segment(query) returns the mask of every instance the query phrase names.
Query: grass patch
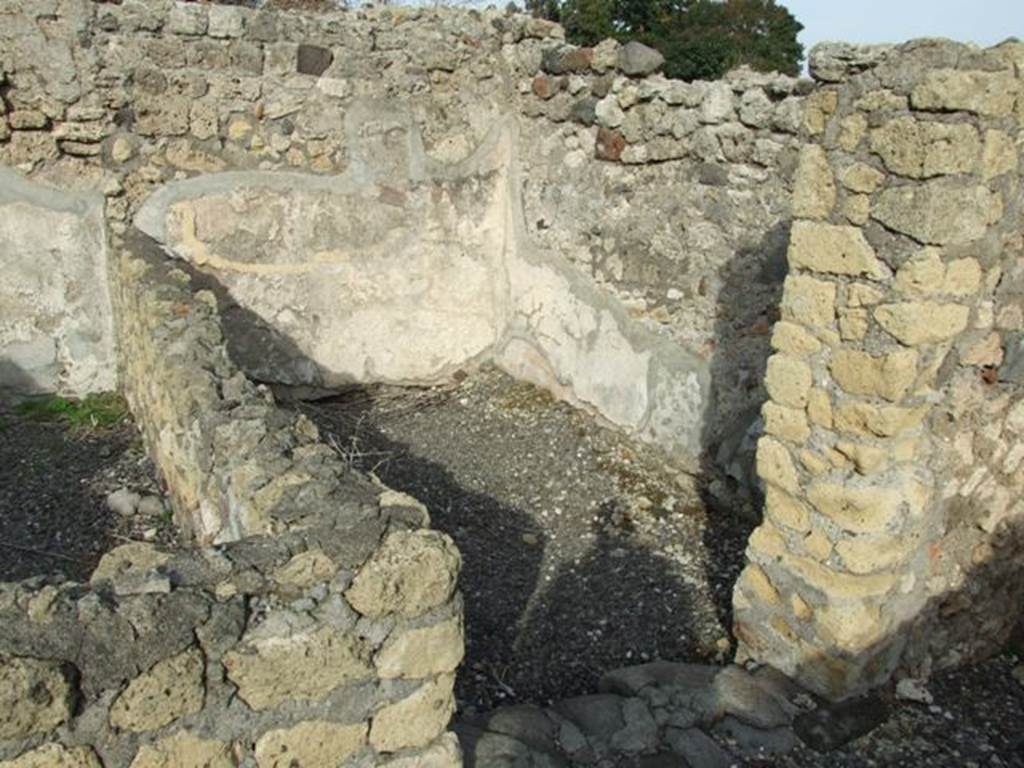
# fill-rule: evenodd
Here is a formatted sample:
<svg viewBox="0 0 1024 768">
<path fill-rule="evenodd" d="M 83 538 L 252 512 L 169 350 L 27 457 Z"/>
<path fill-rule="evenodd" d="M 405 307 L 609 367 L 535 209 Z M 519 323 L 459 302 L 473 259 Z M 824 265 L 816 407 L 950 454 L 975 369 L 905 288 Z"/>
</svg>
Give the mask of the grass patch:
<svg viewBox="0 0 1024 768">
<path fill-rule="evenodd" d="M 121 396 L 115 393 L 91 394 L 82 399 L 67 398 L 59 396 L 50 396 L 25 401 L 17 407 L 18 414 L 39 422 L 60 422 L 77 431 L 85 431 L 99 429 L 108 429 L 123 423 L 129 414 L 127 404 Z"/>
</svg>

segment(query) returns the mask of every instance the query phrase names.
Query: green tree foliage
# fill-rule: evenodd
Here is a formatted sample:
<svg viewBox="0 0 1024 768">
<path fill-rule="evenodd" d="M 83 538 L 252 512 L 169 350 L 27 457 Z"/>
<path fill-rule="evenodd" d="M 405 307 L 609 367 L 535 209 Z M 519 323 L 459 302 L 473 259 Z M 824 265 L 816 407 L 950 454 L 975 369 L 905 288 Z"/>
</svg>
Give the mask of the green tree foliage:
<svg viewBox="0 0 1024 768">
<path fill-rule="evenodd" d="M 725 15 L 725 27 L 732 42 L 732 47 L 737 57 L 735 64 L 746 64 L 759 71 L 776 71 L 795 76 L 799 74 L 801 61 L 803 57 L 803 48 L 796 38 L 803 27 L 788 10 L 771 0 L 731 0 L 721 6 Z"/>
<path fill-rule="evenodd" d="M 732 68 L 745 64 L 762 71 L 779 71 L 793 76 L 799 73 L 803 50 L 796 38 L 802 26 L 787 9 L 771 0 L 527 0 L 527 8 L 536 15 L 561 22 L 571 42 L 581 45 L 593 45 L 609 36 L 622 41 L 639 40 L 660 50 L 666 58 L 666 75 L 689 80 L 718 78 Z"/>
<path fill-rule="evenodd" d="M 560 18 L 566 30 L 569 41 L 581 40 L 581 45 L 593 45 L 603 39 L 616 36 L 615 25 L 616 21 L 614 4 L 608 0 L 572 0 L 564 3 L 560 11 Z"/>
</svg>

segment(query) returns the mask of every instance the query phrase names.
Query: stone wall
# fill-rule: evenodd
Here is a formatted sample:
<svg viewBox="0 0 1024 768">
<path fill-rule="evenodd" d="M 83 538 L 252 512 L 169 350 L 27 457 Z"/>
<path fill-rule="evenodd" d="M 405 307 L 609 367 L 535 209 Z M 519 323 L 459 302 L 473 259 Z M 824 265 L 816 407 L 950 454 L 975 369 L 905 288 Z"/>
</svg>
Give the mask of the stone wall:
<svg viewBox="0 0 1024 768">
<path fill-rule="evenodd" d="M 10 1 L 1 8 L 0 59 L 6 83 L 0 133 L 0 162 L 58 188 L 103 190 L 113 230 L 129 223 L 145 199 L 171 181 L 222 171 L 298 171 L 334 177 L 359 216 L 336 216 L 334 228 L 350 250 L 382 227 L 339 227 L 339 223 L 369 221 L 368 210 L 411 228 L 421 202 L 447 216 L 415 234 L 414 243 L 448 244 L 465 236 L 474 211 L 458 202 L 485 196 L 495 180 L 464 173 L 489 136 L 504 129 L 513 143 L 502 160 L 510 199 L 492 248 L 502 248 L 522 266 L 486 355 L 488 318 L 461 321 L 477 334 L 454 353 L 443 348 L 415 379 L 423 381 L 489 355 L 518 375 L 529 378 L 628 431 L 694 459 L 729 433 L 743 434 L 755 419 L 768 336 L 783 272 L 791 175 L 804 124 L 803 97 L 810 83 L 743 72 L 722 83 L 682 83 L 663 79 L 653 52 L 609 42 L 590 50 L 566 46 L 557 25 L 505 12 L 400 8 L 307 16 L 214 5 L 129 0 L 117 5 L 74 0 Z M 208 263 L 203 267 L 226 285 L 224 314 L 239 361 L 261 379 L 326 383 L 352 377 L 353 360 L 335 360 L 302 337 L 328 314 L 327 326 L 350 320 L 330 293 L 305 315 L 262 303 L 261 297 L 290 297 L 309 278 L 235 279 Z M 407 294 L 393 304 L 408 316 L 412 304 L 427 300 L 425 330 L 453 317 L 435 306 L 465 307 L 465 296 Z M 271 234 L 242 225 L 229 246 L 242 258 L 274 259 L 253 246 Z M 395 335 L 388 346 L 372 335 L 363 346 L 408 362 L 407 346 L 423 342 L 412 333 Z M 391 257 L 407 252 L 409 239 L 374 243 Z M 266 320 L 264 333 L 235 333 L 255 316 Z M 275 334 L 284 353 L 267 359 L 263 342 Z M 480 281 L 444 279 L 441 284 L 470 288 Z M 544 322 L 536 322 L 538 301 L 544 304 Z M 616 365 L 599 362 L 613 353 Z"/>
<path fill-rule="evenodd" d="M 765 381 L 770 397 L 763 410 L 766 434 L 758 444 L 757 469 L 766 486 L 765 520 L 750 539 L 748 565 L 733 595 L 740 654 L 771 664 L 833 697 L 884 681 L 893 673 L 927 676 L 933 662 L 948 665 L 999 648 L 1018 619 L 1024 576 L 1023 540 L 1024 381 L 1020 373 L 1022 316 L 1021 129 L 1024 125 L 1024 47 L 1015 42 L 985 51 L 940 41 L 922 41 L 893 49 L 821 50 L 811 60 L 832 110 L 815 142 L 801 149 L 793 204 L 795 219 L 788 254 L 790 266 Z"/>
<path fill-rule="evenodd" d="M 433 164 L 416 154 L 392 161 L 399 171 L 369 187 L 352 172 L 337 176 L 261 172 L 225 173 L 169 184 L 147 200 L 135 218 L 136 224 L 215 281 L 214 285 L 237 306 L 228 329 L 235 358 L 260 380 L 319 387 L 371 382 L 421 384 L 439 381 L 466 367 L 490 361 L 592 411 L 615 426 L 688 457 L 700 456 L 704 408 L 709 389 L 705 362 L 629 317 L 622 305 L 565 262 L 529 246 L 520 233 L 512 130 L 496 128 L 470 157 L 454 166 Z M 393 191 L 383 204 L 380 188 Z"/>
<path fill-rule="evenodd" d="M 312 423 L 278 409 L 228 359 L 212 296 L 191 289 L 187 275 L 171 267 L 156 247 L 137 235 L 114 244 L 122 279 L 124 385 L 158 467 L 176 500 L 181 524 L 200 540 L 219 539 L 222 546 L 165 551 L 143 543 L 127 544 L 106 554 L 87 584 L 29 581 L 0 587 L 0 765 L 11 768 L 40 765 L 133 766 L 327 765 L 460 766 L 458 741 L 445 731 L 454 708 L 452 685 L 463 652 L 462 607 L 456 586 L 461 558 L 449 538 L 425 528 L 430 519 L 421 503 L 355 475 L 317 436 Z"/>
<path fill-rule="evenodd" d="M 657 63 L 607 40 L 595 48 L 552 47 L 544 41 L 525 39 L 515 47 L 511 75 L 519 97 L 524 225 L 530 241 L 561 255 L 620 300 L 630 314 L 661 337 L 695 354 L 705 365 L 712 383 L 702 437 L 703 449 L 714 457 L 724 442 L 723 462 L 728 463 L 737 442 L 757 418 L 756 410 L 765 397 L 761 383 L 768 351 L 767 333 L 773 323 L 785 273 L 793 171 L 800 146 L 824 118 L 810 81 L 738 70 L 719 82 L 679 82 L 648 71 Z M 743 481 L 742 467 L 732 468 Z"/>
<path fill-rule="evenodd" d="M 688 459 L 723 465 L 745 482 L 736 447 L 763 430 L 757 461 L 767 506 L 734 600 L 741 657 L 771 663 L 832 697 L 899 674 L 926 674 L 933 659 L 950 664 L 1000 640 L 1019 600 L 1021 304 L 1019 160 L 1021 113 L 1019 48 L 1010 44 L 988 51 L 932 41 L 890 48 L 823 48 L 812 61 L 813 82 L 741 72 L 717 83 L 679 83 L 658 76 L 658 56 L 641 47 L 604 43 L 592 49 L 567 46 L 555 24 L 497 11 L 386 9 L 311 16 L 167 1 L 8 0 L 0 6 L 0 163 L 67 193 L 102 191 L 109 233 L 124 237 L 135 222 L 193 267 L 208 292 L 191 296 L 181 271 L 119 251 L 114 281 L 123 385 L 171 490 L 180 523 L 207 544 L 292 535 L 297 524 L 364 525 L 379 538 L 392 523 L 372 485 L 344 473 L 303 422 L 284 416 L 234 365 L 268 381 L 322 385 L 364 380 L 427 381 L 487 358 Z M 432 360 L 418 360 L 415 334 L 391 348 L 374 327 L 414 311 L 444 327 L 469 302 L 468 335 L 437 343 Z M 353 284 L 344 273 L 379 267 L 389 258 L 390 315 L 354 325 L 346 314 Z M 322 319 L 361 340 L 356 350 L 314 345 Z M 298 313 L 273 300 L 302 298 L 322 283 L 323 295 Z M 425 257 L 409 272 L 424 289 L 394 281 L 406 259 Z M 323 230 L 304 221 L 295 199 L 320 209 Z M 423 370 L 380 373 L 401 358 Z M 221 316 L 234 354 L 223 352 Z"/>
</svg>

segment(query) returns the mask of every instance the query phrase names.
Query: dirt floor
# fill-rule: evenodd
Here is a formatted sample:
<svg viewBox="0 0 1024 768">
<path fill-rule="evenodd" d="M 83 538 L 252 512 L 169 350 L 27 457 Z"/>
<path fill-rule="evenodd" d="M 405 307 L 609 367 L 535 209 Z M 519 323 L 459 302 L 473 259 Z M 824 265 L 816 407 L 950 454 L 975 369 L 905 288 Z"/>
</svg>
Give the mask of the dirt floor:
<svg viewBox="0 0 1024 768">
<path fill-rule="evenodd" d="M 142 495 L 159 493 L 154 472 L 133 422 L 127 417 L 110 427 L 75 427 L 58 417 L 22 413 L 23 409 L 0 403 L 0 581 L 11 581 L 40 576 L 86 581 L 103 554 L 126 540 L 168 541 L 174 538 L 169 515 L 120 515 L 109 508 L 105 500 L 110 493 L 124 487 Z"/>
<path fill-rule="evenodd" d="M 432 512 L 433 526 L 454 536 L 465 561 L 461 585 L 466 601 L 467 655 L 455 686 L 462 716 L 517 702 L 543 703 L 593 691 L 602 671 L 655 658 L 710 661 L 728 658 L 728 605 L 752 522 L 725 509 L 707 510 L 698 480 L 673 468 L 659 452 L 633 443 L 574 409 L 493 370 L 483 370 L 452 386 L 423 391 L 381 387 L 298 406 L 319 424 L 324 437 L 357 468 L 376 473 L 385 483 L 420 498 Z M 936 676 L 928 685 L 933 704 L 893 701 L 885 724 L 837 750 L 823 754 L 801 744 L 789 755 L 748 756 L 745 765 L 760 766 L 879 768 L 893 766 L 1024 766 L 1024 674 L 1019 683 L 1012 672 L 1024 660 L 1009 652 L 986 662 Z"/>
<path fill-rule="evenodd" d="M 454 386 L 430 390 L 375 389 L 301 406 L 328 438 L 358 469 L 375 472 L 384 483 L 420 498 L 432 512 L 433 526 L 452 535 L 464 557 L 462 588 L 466 603 L 467 658 L 456 686 L 460 706 L 468 712 L 519 701 L 541 702 L 595 690 L 598 677 L 607 669 L 656 658 L 699 660 L 723 658 L 728 651 L 727 608 L 750 526 L 724 519 L 710 522 L 695 478 L 672 467 L 659 452 L 636 444 L 537 389 L 488 368 Z"/>
</svg>

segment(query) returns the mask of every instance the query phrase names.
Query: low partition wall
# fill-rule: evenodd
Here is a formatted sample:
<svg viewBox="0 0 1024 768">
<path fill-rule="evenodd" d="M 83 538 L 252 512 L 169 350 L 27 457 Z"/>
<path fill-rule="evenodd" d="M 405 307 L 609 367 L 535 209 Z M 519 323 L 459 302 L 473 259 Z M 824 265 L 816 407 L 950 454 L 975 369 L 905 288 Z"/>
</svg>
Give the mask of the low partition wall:
<svg viewBox="0 0 1024 768">
<path fill-rule="evenodd" d="M 124 386 L 152 454 L 173 495 L 179 523 L 202 541 L 219 540 L 221 546 L 164 551 L 142 542 L 122 546 L 104 557 L 88 584 L 28 582 L 0 585 L 0 765 L 8 768 L 47 765 L 155 767 L 257 765 L 460 766 L 458 742 L 445 730 L 455 706 L 451 686 L 463 652 L 462 605 L 456 586 L 461 560 L 450 538 L 428 529 L 426 508 L 410 497 L 376 485 L 347 468 L 303 417 L 286 413 L 241 375 L 226 354 L 212 295 L 191 292 L 187 275 L 167 264 L 159 249 L 140 235 L 132 234 L 114 247 L 121 279 Z"/>
<path fill-rule="evenodd" d="M 764 522 L 750 538 L 747 567 L 734 591 L 735 625 L 741 656 L 772 664 L 827 696 L 840 697 L 882 682 L 894 673 L 926 677 L 933 664 L 948 665 L 998 648 L 1018 620 L 1024 587 L 1024 472 L 1024 379 L 1021 374 L 1024 279 L 1019 172 L 1024 106 L 1024 46 L 1014 42 L 984 51 L 943 41 L 923 41 L 892 49 L 827 49 L 812 57 L 812 70 L 827 81 L 833 107 L 819 142 L 802 149 L 797 173 L 787 281 L 765 381 L 770 400 L 764 407 L 765 434 L 758 444 L 757 468 L 768 495 Z"/>
</svg>

